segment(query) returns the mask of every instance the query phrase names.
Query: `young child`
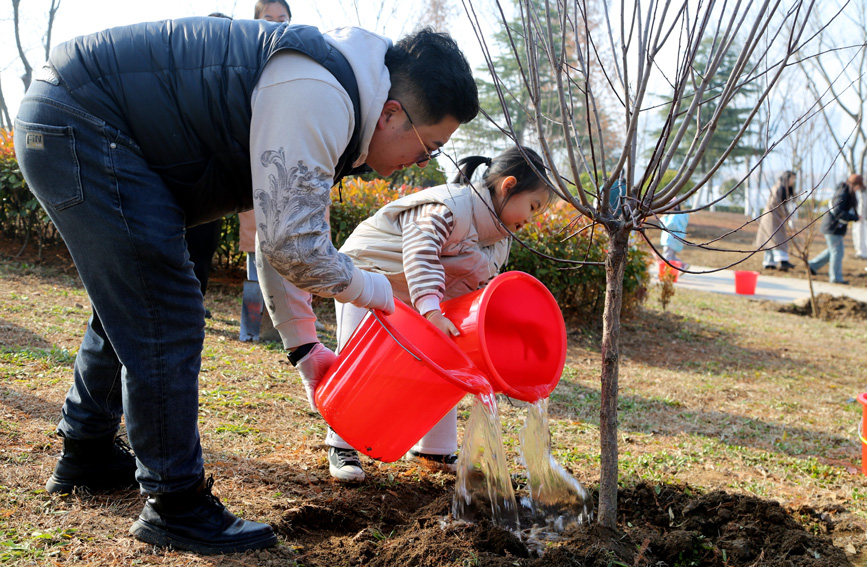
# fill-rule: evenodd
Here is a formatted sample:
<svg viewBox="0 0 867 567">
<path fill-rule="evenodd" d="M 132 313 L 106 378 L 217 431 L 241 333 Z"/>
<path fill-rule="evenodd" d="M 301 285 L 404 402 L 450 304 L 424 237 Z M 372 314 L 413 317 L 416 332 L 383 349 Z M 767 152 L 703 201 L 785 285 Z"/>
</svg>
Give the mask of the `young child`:
<svg viewBox="0 0 867 567">
<path fill-rule="evenodd" d="M 683 250 L 684 244 L 682 240 L 686 238 L 686 230 L 688 223 L 689 215 L 685 213 L 680 213 L 681 209 L 678 204 L 671 213 L 665 214 L 661 219 L 661 225 L 663 229 L 661 232 L 660 243 L 662 247 L 663 257 L 670 262 L 675 261 L 680 262 L 683 269 L 687 269 L 690 267 L 676 255 Z"/>
<path fill-rule="evenodd" d="M 510 245 L 510 231 L 515 232 L 549 204 L 554 194 L 545 182 L 543 161 L 532 149 L 522 148 L 532 166 L 516 146 L 493 159 L 477 156 L 464 158 L 457 163 L 461 169 L 452 183 L 423 190 L 403 197 L 385 206 L 358 226 L 340 249 L 361 269 L 385 274 L 391 282 L 395 296 L 413 307 L 446 334 L 458 335 L 460 331 L 440 310 L 440 302 L 480 289 L 497 274 L 507 259 Z M 423 437 L 404 458 L 411 460 L 425 460 L 446 470 L 456 471 L 457 454 L 457 412 L 455 407 Z M 330 428 L 326 440 L 331 475 L 340 480 L 359 482 L 365 478 L 357 452 Z M 336 304 L 338 351 L 345 345 L 367 311 L 350 305 Z M 482 184 L 470 185 L 473 174 L 483 163 L 487 167 L 482 176 Z"/>
</svg>

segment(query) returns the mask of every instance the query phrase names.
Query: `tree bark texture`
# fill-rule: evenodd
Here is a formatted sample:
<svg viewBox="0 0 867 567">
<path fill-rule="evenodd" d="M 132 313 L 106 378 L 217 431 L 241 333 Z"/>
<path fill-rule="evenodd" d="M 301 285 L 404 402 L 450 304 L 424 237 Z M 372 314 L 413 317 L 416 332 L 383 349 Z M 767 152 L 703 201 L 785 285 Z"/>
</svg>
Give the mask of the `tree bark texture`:
<svg viewBox="0 0 867 567">
<path fill-rule="evenodd" d="M 618 480 L 618 426 L 617 407 L 620 351 L 620 322 L 623 294 L 623 281 L 627 259 L 629 229 L 621 226 L 609 233 L 610 242 L 606 260 L 606 291 L 603 317 L 600 413 L 601 463 L 598 511 L 598 524 L 611 529 L 616 528 Z"/>
</svg>

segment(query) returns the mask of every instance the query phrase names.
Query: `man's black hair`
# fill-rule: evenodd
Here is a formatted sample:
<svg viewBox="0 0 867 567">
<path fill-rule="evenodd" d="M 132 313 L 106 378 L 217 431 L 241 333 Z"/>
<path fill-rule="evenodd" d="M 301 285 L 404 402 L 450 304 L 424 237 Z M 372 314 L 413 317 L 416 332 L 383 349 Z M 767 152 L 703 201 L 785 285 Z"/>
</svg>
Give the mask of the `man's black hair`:
<svg viewBox="0 0 867 567">
<path fill-rule="evenodd" d="M 467 123 L 479 113 L 478 93 L 470 66 L 457 44 L 448 34 L 436 32 L 429 28 L 424 28 L 401 39 L 386 52 L 385 61 L 392 82 L 389 97 L 408 106 L 412 115 L 418 123 L 427 125 L 439 122 L 447 116 L 452 116 L 461 123 Z"/>
</svg>

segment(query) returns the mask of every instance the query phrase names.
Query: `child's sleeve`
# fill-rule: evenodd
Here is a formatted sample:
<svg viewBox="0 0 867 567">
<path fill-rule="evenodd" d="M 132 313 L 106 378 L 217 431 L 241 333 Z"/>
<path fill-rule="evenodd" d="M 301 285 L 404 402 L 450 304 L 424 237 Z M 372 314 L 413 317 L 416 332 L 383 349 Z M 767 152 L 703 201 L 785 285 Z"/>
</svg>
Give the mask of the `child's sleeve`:
<svg viewBox="0 0 867 567">
<path fill-rule="evenodd" d="M 425 204 L 405 211 L 400 215 L 404 271 L 413 306 L 422 314 L 438 309 L 445 292 L 445 272 L 440 260 L 440 255 L 443 247 L 454 227 L 454 218 L 451 211 L 443 204 Z"/>
</svg>

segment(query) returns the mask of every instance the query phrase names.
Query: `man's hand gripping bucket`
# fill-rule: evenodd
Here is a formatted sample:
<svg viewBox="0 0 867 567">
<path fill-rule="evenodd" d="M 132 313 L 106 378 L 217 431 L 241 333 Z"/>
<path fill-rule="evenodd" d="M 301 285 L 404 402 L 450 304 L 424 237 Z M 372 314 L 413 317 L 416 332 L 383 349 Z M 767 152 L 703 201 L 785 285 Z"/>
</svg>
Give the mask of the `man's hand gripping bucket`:
<svg viewBox="0 0 867 567">
<path fill-rule="evenodd" d="M 345 346 L 316 391 L 316 403 L 324 419 L 344 440 L 363 453 L 379 461 L 390 462 L 398 460 L 452 408 L 467 394 L 491 394 L 491 387 L 486 378 L 466 355 L 444 334 L 423 317 L 399 300 L 395 300 L 395 312 L 388 317 L 380 311 L 369 312 Z"/>
</svg>

